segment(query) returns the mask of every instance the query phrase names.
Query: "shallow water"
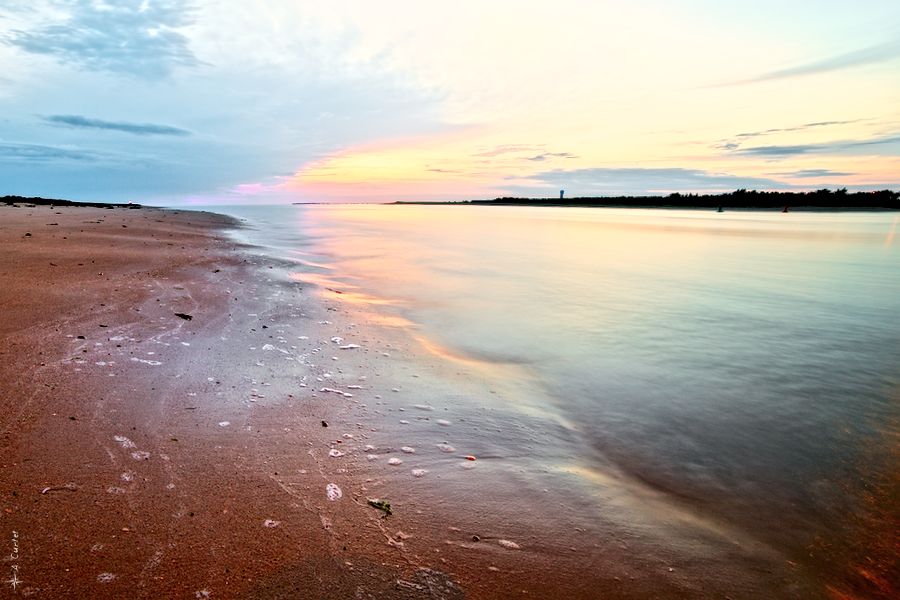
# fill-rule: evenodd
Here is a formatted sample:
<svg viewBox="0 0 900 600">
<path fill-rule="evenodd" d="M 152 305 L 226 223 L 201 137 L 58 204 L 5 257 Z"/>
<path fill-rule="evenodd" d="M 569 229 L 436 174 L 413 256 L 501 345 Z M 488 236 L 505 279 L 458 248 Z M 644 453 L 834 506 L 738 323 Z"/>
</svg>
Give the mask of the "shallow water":
<svg viewBox="0 0 900 600">
<path fill-rule="evenodd" d="M 229 207 L 219 210 L 248 219 L 254 228 L 242 234 L 271 253 L 294 262 L 294 278 L 320 286 L 323 294 L 402 332 L 415 348 L 410 364 L 442 362 L 492 391 L 473 399 L 467 391 L 450 400 L 456 418 L 478 419 L 481 427 L 451 441 L 502 459 L 507 479 L 500 489 L 527 499 L 546 489 L 565 490 L 564 511 L 602 510 L 605 518 L 641 532 L 668 522 L 688 540 L 709 535 L 764 548 L 775 563 L 798 564 L 826 589 L 870 595 L 891 594 L 895 561 L 900 380 L 900 240 L 894 240 L 900 219 L 894 213 L 770 213 L 555 208 L 550 207 L 346 206 Z"/>
</svg>

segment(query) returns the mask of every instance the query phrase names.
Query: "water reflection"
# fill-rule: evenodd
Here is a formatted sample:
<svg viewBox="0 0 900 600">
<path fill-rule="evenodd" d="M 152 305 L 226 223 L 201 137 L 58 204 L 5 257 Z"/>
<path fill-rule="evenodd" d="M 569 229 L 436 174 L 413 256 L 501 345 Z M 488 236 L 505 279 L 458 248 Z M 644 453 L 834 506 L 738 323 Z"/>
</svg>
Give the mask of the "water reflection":
<svg viewBox="0 0 900 600">
<path fill-rule="evenodd" d="M 622 522 L 686 524 L 819 572 L 834 594 L 889 594 L 897 551 L 895 531 L 898 515 L 898 382 L 900 378 L 900 252 L 893 242 L 899 218 L 891 214 L 757 213 L 495 207 L 284 207 L 272 227 L 288 213 L 295 219 L 295 241 L 309 256 L 296 276 L 335 298 L 368 310 L 370 319 L 407 329 L 424 354 L 455 364 L 502 392 L 478 401 L 505 414 L 503 425 L 480 443 L 521 471 L 519 484 L 539 490 L 558 484 L 558 476 L 579 481 L 581 501 L 590 501 L 609 518 L 610 505 L 622 507 Z"/>
</svg>

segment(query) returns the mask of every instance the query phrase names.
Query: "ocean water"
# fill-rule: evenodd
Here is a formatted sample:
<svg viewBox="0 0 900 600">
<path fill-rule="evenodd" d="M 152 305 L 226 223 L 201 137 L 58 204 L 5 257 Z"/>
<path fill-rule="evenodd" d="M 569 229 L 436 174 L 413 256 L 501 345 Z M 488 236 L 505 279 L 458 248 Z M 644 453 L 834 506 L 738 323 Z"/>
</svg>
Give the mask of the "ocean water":
<svg viewBox="0 0 900 600">
<path fill-rule="evenodd" d="M 895 239 L 900 219 L 895 213 L 725 212 L 517 207 L 341 205 L 220 208 L 248 221 L 241 236 L 292 265 L 289 275 L 407 343 L 403 366 L 393 374 L 407 389 L 416 390 L 410 371 L 432 372 L 422 403 L 450 411 L 454 421 L 480 424 L 447 434 L 454 446 L 496 459 L 480 484 L 519 500 L 553 496 L 557 514 L 542 517 L 547 530 L 577 526 L 614 538 L 644 541 L 643 552 L 657 553 L 670 562 L 693 557 L 730 562 L 751 581 L 759 572 L 795 571 L 823 593 L 888 597 L 896 591 L 900 409 L 900 239 Z M 443 484 L 451 495 L 463 475 L 447 473 Z M 503 509 L 485 500 L 485 512 Z"/>
</svg>

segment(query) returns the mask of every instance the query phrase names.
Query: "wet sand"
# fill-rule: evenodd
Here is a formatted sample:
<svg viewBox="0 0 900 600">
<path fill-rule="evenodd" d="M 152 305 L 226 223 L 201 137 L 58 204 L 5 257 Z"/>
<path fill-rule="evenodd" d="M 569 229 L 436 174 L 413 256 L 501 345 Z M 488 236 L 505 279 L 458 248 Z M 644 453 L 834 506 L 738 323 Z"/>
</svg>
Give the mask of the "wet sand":
<svg viewBox="0 0 900 600">
<path fill-rule="evenodd" d="M 368 426 L 348 423 L 342 406 L 300 384 L 301 362 L 266 365 L 254 351 L 287 334 L 285 320 L 298 321 L 294 339 L 314 329 L 312 318 L 300 315 L 308 299 L 298 284 L 264 279 L 262 260 L 243 255 L 221 232 L 234 223 L 217 215 L 149 209 L 2 206 L 0 210 L 0 306 L 0 433 L 4 577 L 21 581 L 4 583 L 3 592 L 39 597 L 193 597 L 463 598 L 440 554 L 443 541 L 432 540 L 413 552 L 402 514 L 385 518 L 366 503 L 365 485 L 327 456 L 349 430 L 364 434 Z M 469 581 L 466 597 L 494 597 L 508 595 L 493 582 Z M 341 499 L 329 500 L 325 490 L 330 482 L 342 488 Z M 262 296 L 277 288 L 281 302 Z"/>
<path fill-rule="evenodd" d="M 300 422 L 284 428 L 276 416 L 250 419 L 250 395 L 234 391 L 245 386 L 242 349 L 250 338 L 262 344 L 269 337 L 256 318 L 236 319 L 231 311 L 255 303 L 247 294 L 257 266 L 237 257 L 234 245 L 217 235 L 231 221 L 209 214 L 120 209 L 0 207 L 0 303 L 4 307 L 0 324 L 0 395 L 4 555 L 17 537 L 16 560 L 4 560 L 4 579 L 17 573 L 17 594 L 41 597 L 347 597 L 396 591 L 396 579 L 408 580 L 412 590 L 425 577 L 397 550 L 359 552 L 362 545 L 385 545 L 381 529 L 365 508 L 346 497 L 326 508 L 325 482 L 297 492 L 281 483 L 274 464 L 289 454 L 292 468 L 321 480 L 313 450 L 325 447 L 333 432 L 319 423 L 332 415 L 327 408 L 301 410 Z M 191 314 L 189 322 L 174 313 Z"/>
<path fill-rule="evenodd" d="M 544 489 L 518 492 L 502 482 L 502 462 L 483 455 L 469 465 L 464 456 L 473 449 L 432 447 L 405 452 L 398 418 L 442 433 L 438 414 L 416 413 L 415 405 L 440 404 L 426 390 L 405 388 L 390 398 L 396 379 L 381 357 L 385 348 L 403 353 L 403 339 L 377 338 L 340 302 L 321 299 L 309 284 L 292 280 L 280 265 L 229 239 L 225 232 L 237 223 L 218 215 L 150 209 L 0 206 L 0 439 L 4 577 L 21 580 L 0 590 L 35 597 L 321 598 L 704 597 L 810 597 L 806 585 L 762 562 L 737 576 L 723 566 L 738 560 L 728 548 L 706 563 L 677 564 L 646 535 L 603 535 L 590 511 L 542 524 L 542 516 L 558 508 Z M 456 475 L 410 474 L 426 451 L 445 461 Z M 390 499 L 395 513 L 388 517 L 367 503 L 372 498 Z M 481 478 L 460 484 L 466 465 L 481 468 Z M 395 470 L 388 458 L 404 461 Z M 341 349 L 353 340 L 362 346 Z"/>
</svg>

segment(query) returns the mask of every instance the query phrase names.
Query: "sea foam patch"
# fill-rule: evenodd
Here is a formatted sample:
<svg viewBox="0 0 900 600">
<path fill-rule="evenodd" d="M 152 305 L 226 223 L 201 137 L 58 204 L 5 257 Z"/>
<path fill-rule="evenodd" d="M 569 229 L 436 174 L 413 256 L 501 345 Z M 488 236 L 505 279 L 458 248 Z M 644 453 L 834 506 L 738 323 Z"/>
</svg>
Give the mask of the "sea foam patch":
<svg viewBox="0 0 900 600">
<path fill-rule="evenodd" d="M 141 359 L 133 356 L 130 360 L 134 362 L 145 364 L 152 366 L 160 366 L 162 363 L 159 361 L 153 360 Z"/>
<path fill-rule="evenodd" d="M 336 501 L 342 499 L 342 490 L 337 484 L 333 483 L 326 484 L 326 496 L 328 500 L 332 501 Z"/>
<path fill-rule="evenodd" d="M 135 443 L 128 438 L 124 436 L 120 435 L 116 435 L 112 438 L 123 448 L 128 449 L 136 447 Z"/>
</svg>

